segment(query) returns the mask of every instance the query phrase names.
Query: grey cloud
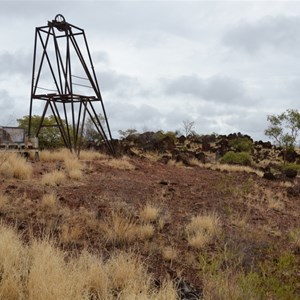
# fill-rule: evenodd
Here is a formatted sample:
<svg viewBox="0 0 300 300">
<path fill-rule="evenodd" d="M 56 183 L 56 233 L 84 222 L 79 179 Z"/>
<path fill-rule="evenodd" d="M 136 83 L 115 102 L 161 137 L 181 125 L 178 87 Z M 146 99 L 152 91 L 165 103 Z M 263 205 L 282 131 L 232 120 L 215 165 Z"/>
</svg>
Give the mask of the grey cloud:
<svg viewBox="0 0 300 300">
<path fill-rule="evenodd" d="M 244 22 L 239 23 L 235 28 L 233 28 L 226 33 L 223 38 L 223 42 L 228 46 L 234 49 L 239 49 L 249 53 L 257 52 L 265 47 L 271 47 L 278 50 L 288 50 L 289 52 L 294 51 L 299 48 L 300 42 L 300 16 L 285 16 L 281 16 L 265 17 L 254 23 Z"/>
<path fill-rule="evenodd" d="M 10 109 L 13 107 L 13 103 L 12 98 L 8 93 L 6 90 L 0 89 L 0 109 L 2 114 L 3 112 L 4 111 Z"/>
<path fill-rule="evenodd" d="M 21 105 L 15 105 L 19 102 L 23 100 L 19 99 L 18 99 L 9 94 L 6 90 L 2 89 L 0 89 L 0 113 L 1 111 L 0 118 L 0 125 L 4 126 L 9 125 L 16 125 L 16 119 L 22 116 L 23 115 L 28 114 L 27 106 Z M 29 99 L 28 102 L 29 104 Z"/>
<path fill-rule="evenodd" d="M 108 53 L 107 53 L 103 51 L 94 51 L 91 56 L 92 56 L 92 59 L 95 64 L 100 63 L 104 64 L 108 64 L 109 62 L 109 57 Z"/>
<path fill-rule="evenodd" d="M 106 101 L 105 105 L 109 118 L 110 125 L 115 135 L 119 129 L 123 129 L 134 128 L 140 130 L 145 127 L 149 128 L 149 130 L 155 130 L 162 129 L 162 114 L 158 110 L 151 106 L 146 104 L 138 105 L 136 104 L 113 101 Z"/>
<path fill-rule="evenodd" d="M 33 56 L 28 53 L 23 53 L 20 51 L 14 53 L 4 52 L 0 53 L 0 75 L 1 77 L 10 76 L 14 74 L 18 74 L 29 77 L 31 76 L 32 61 L 32 57 Z"/>
<path fill-rule="evenodd" d="M 98 76 L 99 84 L 101 89 L 105 92 L 111 92 L 121 97 L 121 96 L 125 96 L 132 95 L 138 93 L 140 86 L 138 79 L 124 74 L 120 74 L 115 71 L 109 70 L 101 72 L 96 76 Z"/>
<path fill-rule="evenodd" d="M 238 80 L 229 77 L 215 76 L 205 79 L 201 78 L 196 75 L 191 75 L 187 76 L 182 76 L 175 79 L 167 82 L 165 92 L 170 95 L 179 94 L 184 94 L 191 95 L 195 97 L 209 101 L 213 101 L 217 103 L 238 103 L 241 99 L 245 98 L 246 94 L 245 89 L 242 82 Z"/>
</svg>

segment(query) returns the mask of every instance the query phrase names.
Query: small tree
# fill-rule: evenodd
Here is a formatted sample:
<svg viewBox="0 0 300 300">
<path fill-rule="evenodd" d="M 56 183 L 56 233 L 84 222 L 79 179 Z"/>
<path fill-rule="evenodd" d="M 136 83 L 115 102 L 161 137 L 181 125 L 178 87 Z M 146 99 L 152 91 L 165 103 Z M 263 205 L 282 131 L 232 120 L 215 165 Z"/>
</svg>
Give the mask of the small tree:
<svg viewBox="0 0 300 300">
<path fill-rule="evenodd" d="M 41 149 L 48 148 L 54 148 L 63 147 L 64 145 L 63 139 L 62 139 L 60 131 L 58 127 L 56 127 L 56 121 L 54 116 L 50 114 L 50 116 L 44 118 L 43 125 L 45 125 L 48 127 L 42 127 L 39 134 L 39 146 Z M 36 133 L 41 121 L 41 117 L 36 115 L 33 115 L 31 119 L 31 133 Z M 19 127 L 24 128 L 27 135 L 28 133 L 29 115 L 27 115 L 17 120 Z M 65 125 L 65 121 L 63 120 L 63 121 Z"/>
<path fill-rule="evenodd" d="M 101 134 L 100 135 L 95 125 L 96 124 L 94 123 L 99 124 L 95 116 L 93 120 L 90 116 L 86 121 L 85 124 L 83 137 L 85 141 L 85 142 L 90 141 L 101 141 L 103 138 Z M 102 114 L 98 114 L 97 116 L 105 133 L 106 134 L 107 134 L 106 130 L 107 130 L 104 116 Z"/>
<path fill-rule="evenodd" d="M 138 131 L 136 129 L 132 128 L 125 130 L 119 130 L 118 132 L 120 136 L 121 139 L 125 139 L 130 136 L 137 135 L 138 133 Z"/>
<path fill-rule="evenodd" d="M 298 133 L 300 129 L 300 114 L 297 110 L 289 109 L 284 112 L 278 115 L 268 115 L 267 119 L 270 123 L 268 128 L 265 131 L 265 135 L 273 139 L 277 145 L 283 148 L 284 152 L 284 162 L 286 161 L 286 157 L 287 151 L 294 148 L 297 142 Z"/>
<path fill-rule="evenodd" d="M 192 133 L 193 133 L 193 132 L 195 125 L 195 121 L 185 120 L 183 120 L 183 130 L 185 137 L 186 137 Z"/>
</svg>

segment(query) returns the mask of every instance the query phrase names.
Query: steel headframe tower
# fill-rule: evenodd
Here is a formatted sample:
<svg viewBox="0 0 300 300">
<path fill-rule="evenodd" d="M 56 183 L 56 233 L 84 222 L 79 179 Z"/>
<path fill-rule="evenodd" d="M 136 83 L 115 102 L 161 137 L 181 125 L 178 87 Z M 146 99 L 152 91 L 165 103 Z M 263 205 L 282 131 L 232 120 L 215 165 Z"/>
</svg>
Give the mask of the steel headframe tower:
<svg viewBox="0 0 300 300">
<path fill-rule="evenodd" d="M 94 68 L 86 37 L 83 29 L 67 23 L 62 15 L 58 14 L 53 21 L 48 21 L 48 26 L 36 27 L 35 36 L 31 93 L 28 136 L 31 137 L 32 123 L 32 113 L 34 100 L 40 100 L 45 103 L 42 114 L 40 123 L 34 135 L 37 138 L 42 127 L 48 127 L 44 123 L 45 116 L 49 110 L 54 117 L 56 122 L 55 126 L 59 128 L 65 146 L 79 155 L 80 151 L 86 118 L 88 115 L 95 128 L 102 138 L 109 152 L 115 154 L 111 133 Z"/>
</svg>

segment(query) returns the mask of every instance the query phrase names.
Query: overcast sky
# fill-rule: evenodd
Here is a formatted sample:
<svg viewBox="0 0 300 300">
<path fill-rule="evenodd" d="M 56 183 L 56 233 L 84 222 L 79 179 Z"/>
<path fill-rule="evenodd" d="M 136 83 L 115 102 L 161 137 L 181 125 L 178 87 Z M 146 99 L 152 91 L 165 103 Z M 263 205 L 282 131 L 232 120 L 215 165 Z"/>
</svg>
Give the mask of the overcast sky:
<svg viewBox="0 0 300 300">
<path fill-rule="evenodd" d="M 118 129 L 134 128 L 140 131 L 147 130 L 174 130 L 182 128 L 182 120 L 195 121 L 195 129 L 199 134 L 240 132 L 251 135 L 255 139 L 267 139 L 263 132 L 267 125 L 267 115 L 280 113 L 289 108 L 300 109 L 300 2 L 276 1 L 257 2 L 247 1 L 222 2 L 203 1 L 24 1 L 0 1 L 0 125 L 13 125 L 15 119 L 28 114 L 29 108 L 32 62 L 35 27 L 45 25 L 59 13 L 63 14 L 67 21 L 85 30 L 113 135 L 117 136 Z"/>
</svg>

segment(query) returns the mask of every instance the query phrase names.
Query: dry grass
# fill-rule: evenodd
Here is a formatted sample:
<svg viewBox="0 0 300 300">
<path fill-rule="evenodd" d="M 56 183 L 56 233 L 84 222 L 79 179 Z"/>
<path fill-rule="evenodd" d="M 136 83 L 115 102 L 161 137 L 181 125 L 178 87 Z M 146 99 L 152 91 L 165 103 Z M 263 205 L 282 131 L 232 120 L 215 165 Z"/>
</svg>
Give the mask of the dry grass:
<svg viewBox="0 0 300 300">
<path fill-rule="evenodd" d="M 43 175 L 42 180 L 41 178 L 41 182 L 44 186 L 45 185 L 53 186 L 62 184 L 66 180 L 66 176 L 64 172 L 60 171 L 54 171 Z"/>
<path fill-rule="evenodd" d="M 216 299 L 221 300 L 225 300 L 232 299 L 230 300 L 248 299 L 257 299 L 255 298 L 245 298 L 245 294 L 238 284 L 238 274 L 235 274 L 228 271 L 220 272 L 220 274 L 216 276 L 208 276 L 204 278 L 203 283 L 203 291 L 205 300 L 214 300 Z"/>
<path fill-rule="evenodd" d="M 76 158 L 66 158 L 64 162 L 66 171 L 67 173 L 70 178 L 76 180 L 80 180 L 82 177 L 82 172 L 83 166 L 81 162 Z"/>
<path fill-rule="evenodd" d="M 163 154 L 161 154 L 157 151 L 145 151 L 147 152 L 137 153 L 141 155 L 142 155 L 149 160 L 153 162 L 157 162 L 160 158 L 161 160 L 162 155 Z"/>
<path fill-rule="evenodd" d="M 115 245 L 130 244 L 138 240 L 145 240 L 150 238 L 154 235 L 154 231 L 155 231 L 153 226 L 148 224 L 138 224 L 133 216 L 129 216 L 119 212 L 112 212 L 112 214 L 101 223 L 100 227 L 104 233 L 107 243 L 113 244 Z"/>
<path fill-rule="evenodd" d="M 0 194 L 0 211 L 3 212 L 5 211 L 9 202 L 8 197 L 2 194 Z"/>
<path fill-rule="evenodd" d="M 215 214 L 208 214 L 204 215 L 199 215 L 192 218 L 190 223 L 186 227 L 186 231 L 189 245 L 195 248 L 199 249 L 203 248 L 208 244 L 213 241 L 213 239 L 217 236 L 220 231 L 220 224 L 219 217 Z"/>
<path fill-rule="evenodd" d="M 41 205 L 43 208 L 53 212 L 57 210 L 58 206 L 58 200 L 56 195 L 54 194 L 46 194 L 42 197 L 41 204 Z"/>
<path fill-rule="evenodd" d="M 94 211 L 90 211 L 83 207 L 81 207 L 77 210 L 73 210 L 65 208 L 61 211 L 61 213 L 64 219 L 60 229 L 61 233 L 60 234 L 60 241 L 64 243 L 75 243 L 81 241 L 82 238 L 88 238 L 89 232 L 99 232 L 99 228 L 100 224 L 99 220 L 96 219 L 96 215 Z"/>
<path fill-rule="evenodd" d="M 140 217 L 143 222 L 147 222 L 156 221 L 158 218 L 160 210 L 155 206 L 151 204 L 147 203 L 141 210 L 140 213 Z"/>
<path fill-rule="evenodd" d="M 99 152 L 88 150 L 82 150 L 80 153 L 80 160 L 88 160 L 86 161 L 97 160 L 108 159 L 108 155 L 104 154 L 103 154 Z"/>
<path fill-rule="evenodd" d="M 230 215 L 230 223 L 240 228 L 244 228 L 247 227 L 250 215 L 250 213 L 248 212 L 245 214 L 236 214 Z"/>
<path fill-rule="evenodd" d="M 69 177 L 70 178 L 74 180 L 80 180 L 82 177 L 82 172 L 83 166 L 81 162 L 78 159 L 75 154 L 71 153 L 68 149 L 60 149 L 56 151 L 51 151 L 45 150 L 41 151 L 40 156 L 40 160 L 46 162 L 52 162 L 63 161 L 64 163 L 66 172 Z M 94 156 L 96 155 L 95 153 Z"/>
<path fill-rule="evenodd" d="M 168 161 L 167 165 L 181 168 L 183 168 L 186 166 L 183 164 L 184 163 L 180 161 L 178 162 L 175 160 L 172 159 Z"/>
<path fill-rule="evenodd" d="M 26 278 L 26 273 L 28 265 L 28 259 L 26 256 L 26 249 L 21 242 L 19 238 L 13 230 L 0 225 L 0 268 L 1 272 L 0 291 L 0 299 L 5 299 L 9 300 L 18 299 L 23 299 L 25 294 L 22 288 L 24 278 Z"/>
<path fill-rule="evenodd" d="M 283 201 L 284 199 L 284 195 L 281 193 L 275 193 L 271 190 L 267 189 L 264 192 L 264 197 L 267 202 L 268 206 L 268 208 L 280 211 L 284 209 L 285 206 Z"/>
<path fill-rule="evenodd" d="M 134 170 L 135 168 L 135 166 L 131 163 L 129 159 L 125 157 L 123 157 L 118 159 L 112 158 L 114 159 L 104 160 L 100 162 L 103 164 L 109 166 L 113 168 L 119 169 L 122 170 L 129 170 L 127 171 Z"/>
<path fill-rule="evenodd" d="M 10 228 L 0 225 L 0 267 L 1 271 L 0 290 L 0 299 L 11 300 L 19 299 L 42 300 L 53 300 L 62 299 L 66 300 L 115 299 L 148 299 L 173 300 L 177 299 L 176 290 L 170 281 L 164 282 L 160 289 L 151 289 L 151 283 L 152 279 L 140 258 L 132 253 L 115 253 L 104 263 L 102 259 L 85 251 L 76 256 L 66 259 L 66 254 L 55 247 L 53 243 L 48 240 L 33 240 L 29 246 L 25 246 L 18 235 Z"/>
<path fill-rule="evenodd" d="M 155 230 L 154 226 L 149 224 L 145 224 L 138 226 L 137 230 L 138 238 L 142 240 L 147 240 L 154 236 Z"/>
<path fill-rule="evenodd" d="M 256 169 L 252 168 L 248 166 L 234 165 L 225 164 L 215 163 L 202 163 L 200 162 L 196 159 L 192 159 L 190 163 L 194 166 L 200 166 L 198 167 L 214 170 L 226 171 L 231 172 L 240 172 L 251 173 L 255 174 L 260 177 L 263 177 L 263 172 Z"/>
<path fill-rule="evenodd" d="M 169 246 L 162 248 L 162 256 L 165 261 L 169 261 L 170 262 L 174 261 L 178 256 L 178 254 L 175 248 L 170 246 Z"/>
<path fill-rule="evenodd" d="M 76 158 L 76 155 L 72 154 L 69 149 L 63 148 L 61 149 L 60 149 L 53 151 L 46 150 L 40 151 L 40 160 L 46 162 L 50 162 L 63 161 L 67 159 L 71 159 Z"/>
<path fill-rule="evenodd" d="M 300 228 L 296 228 L 291 230 L 290 229 L 289 236 L 292 242 L 295 247 L 300 248 Z"/>
<path fill-rule="evenodd" d="M 4 153 L 1 158 L 0 171 L 0 175 L 6 178 L 14 178 L 23 180 L 27 180 L 31 178 L 33 170 L 31 164 L 26 161 L 26 159 L 15 153 Z"/>
</svg>

